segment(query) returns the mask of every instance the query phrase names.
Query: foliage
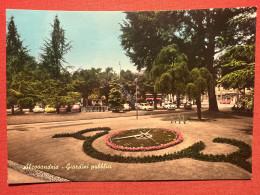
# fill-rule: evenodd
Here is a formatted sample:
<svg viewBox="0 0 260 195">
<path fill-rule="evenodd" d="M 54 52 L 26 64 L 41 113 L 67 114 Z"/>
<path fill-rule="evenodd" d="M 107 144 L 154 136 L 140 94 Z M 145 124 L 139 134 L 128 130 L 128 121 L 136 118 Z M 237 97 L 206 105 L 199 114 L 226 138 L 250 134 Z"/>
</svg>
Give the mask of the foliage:
<svg viewBox="0 0 260 195">
<path fill-rule="evenodd" d="M 94 91 L 94 90 L 99 88 L 100 86 L 100 75 L 101 69 L 98 69 L 93 68 L 89 69 L 80 69 L 77 71 L 73 73 L 73 85 L 74 89 L 82 95 L 83 101 L 83 106 L 89 105 L 88 104 L 88 96 L 92 94 Z"/>
<path fill-rule="evenodd" d="M 122 92 L 118 89 L 116 84 L 115 83 L 111 83 L 111 90 L 110 90 L 108 102 L 111 109 L 117 111 L 118 111 L 123 108 L 123 97 Z"/>
<path fill-rule="evenodd" d="M 109 131 L 112 129 L 108 127 L 98 127 L 96 128 L 91 128 L 79 131 L 75 133 L 68 133 L 60 134 L 56 134 L 53 136 L 51 137 L 54 138 L 69 137 L 73 137 L 80 140 L 85 140 L 87 137 L 82 134 L 84 134 L 88 132 L 97 131 L 103 130 L 108 132 Z"/>
<path fill-rule="evenodd" d="M 252 88 L 254 87 L 255 71 L 255 46 L 253 45 L 243 45 L 245 46 L 240 46 L 234 47 L 226 51 L 226 52 L 222 57 L 220 61 L 220 63 L 222 71 L 222 77 L 220 81 L 224 88 L 230 88 L 237 89 L 241 90 L 247 88 Z"/>
<path fill-rule="evenodd" d="M 163 48 L 174 43 L 178 45 L 181 53 L 186 53 L 188 60 L 189 71 L 196 67 L 200 68 L 204 66 L 210 71 L 215 79 L 217 72 L 215 69 L 214 62 L 214 56 L 229 47 L 233 47 L 238 44 L 255 44 L 256 14 L 256 7 L 244 7 L 242 8 L 209 9 L 199 10 L 158 11 L 150 12 L 126 12 L 126 19 L 121 26 L 122 35 L 120 37 L 122 46 L 130 60 L 136 65 L 138 70 L 142 68 L 147 68 L 147 71 L 151 71 L 154 60 Z M 213 85 L 208 88 L 209 98 L 209 109 L 216 111 L 218 110 L 215 93 L 215 86 Z M 170 75 L 164 74 L 165 82 Z"/>
<path fill-rule="evenodd" d="M 122 86 L 124 86 L 124 89 L 127 90 L 130 95 L 134 95 L 136 87 L 134 80 L 135 80 L 136 76 L 136 75 L 129 70 L 123 71 L 125 70 L 121 70 L 120 74 L 120 78 L 119 81 Z"/>
<path fill-rule="evenodd" d="M 209 71 L 207 71 L 207 69 L 203 67 L 204 68 L 197 69 L 199 68 L 195 68 L 191 71 L 190 76 L 191 74 L 191 82 L 188 83 L 186 87 L 186 94 L 187 94 L 189 98 L 193 99 L 197 99 L 201 97 L 204 93 L 207 88 L 208 81 L 209 82 L 214 82 L 210 79 L 210 75 L 211 75 Z"/>
<path fill-rule="evenodd" d="M 196 143 L 189 147 L 177 152 L 161 155 L 148 155 L 143 157 L 139 157 L 116 155 L 106 154 L 95 149 L 92 144 L 95 140 L 109 133 L 110 128 L 94 128 L 92 129 L 88 129 L 80 131 L 75 133 L 69 134 L 57 134 L 53 136 L 53 138 L 64 137 L 73 137 L 80 140 L 85 140 L 83 144 L 83 149 L 86 154 L 90 156 L 99 160 L 112 162 L 127 163 L 148 163 L 159 162 L 178 159 L 185 158 L 191 158 L 197 160 L 205 161 L 210 162 L 227 162 L 242 168 L 249 172 L 252 172 L 252 164 L 246 160 L 252 156 L 252 151 L 251 147 L 247 144 L 241 141 L 233 139 L 221 138 L 215 138 L 212 142 L 218 143 L 222 143 L 229 144 L 235 146 L 239 148 L 237 151 L 227 155 L 221 154 L 214 155 L 212 154 L 203 154 L 201 151 L 205 149 L 205 144 L 201 141 Z M 94 131 L 98 131 L 100 130 L 104 130 L 104 132 L 99 132 L 92 136 L 83 136 L 82 134 L 86 132 Z"/>
<path fill-rule="evenodd" d="M 64 56 L 72 47 L 71 42 L 67 42 L 67 40 L 65 37 L 65 30 L 61 27 L 60 22 L 57 15 L 56 15 L 54 19 L 54 22 L 52 26 L 53 29 L 50 35 L 51 37 L 50 39 L 46 39 L 42 48 L 41 48 L 43 53 L 41 55 L 41 68 L 44 73 L 48 75 L 51 79 L 55 79 L 60 77 L 61 76 L 61 72 L 65 71 L 66 73 L 66 69 L 63 64 L 63 63 L 67 61 L 65 60 Z"/>
<path fill-rule="evenodd" d="M 185 86 L 188 80 L 187 80 L 189 76 L 189 73 L 187 65 L 187 56 L 183 53 L 180 52 L 177 45 L 173 44 L 162 49 L 160 53 L 158 55 L 155 60 L 152 68 L 151 73 L 150 73 L 155 82 L 154 88 L 156 92 L 166 93 L 171 94 L 175 94 L 179 96 L 185 93 Z"/>
<path fill-rule="evenodd" d="M 43 103 L 52 105 L 58 109 L 61 105 L 70 105 L 72 104 L 80 101 L 80 97 L 81 97 L 80 93 L 76 92 L 73 91 L 73 88 L 71 84 L 69 83 L 65 83 L 59 80 L 50 79 L 43 82 L 43 83 L 45 87 L 41 92 L 42 96 L 42 101 Z"/>
<path fill-rule="evenodd" d="M 185 94 L 185 87 L 188 81 L 189 77 L 189 72 L 187 64 L 187 56 L 183 53 L 180 52 L 178 47 L 176 44 L 172 44 L 167 46 L 162 49 L 156 58 L 152 67 L 150 74 L 154 81 L 154 88 L 155 92 L 157 92 L 176 95 L 177 97 L 177 107 L 181 106 L 180 105 L 180 96 Z"/>
<path fill-rule="evenodd" d="M 253 110 L 254 106 L 254 91 L 252 91 L 248 94 L 245 94 L 240 97 L 238 103 L 241 107 L 245 107 L 244 108 L 249 110 Z"/>
<path fill-rule="evenodd" d="M 142 73 L 144 74 L 139 74 L 137 78 L 138 91 L 140 94 L 140 96 L 144 99 L 146 99 L 146 93 L 150 93 L 154 95 L 157 93 L 154 90 L 154 82 L 152 78 L 151 78 L 147 72 Z"/>
<path fill-rule="evenodd" d="M 23 43 L 20 38 L 20 36 L 17 30 L 17 28 L 14 21 L 14 17 L 12 16 L 7 24 L 6 44 L 6 58 L 7 80 L 7 84 L 10 84 L 12 81 L 12 75 L 18 73 L 23 70 L 25 64 L 29 57 L 27 49 L 27 47 L 23 45 Z"/>
<path fill-rule="evenodd" d="M 12 114 L 14 114 L 14 105 L 19 104 L 20 108 L 20 112 L 22 112 L 22 108 L 26 106 L 32 109 L 35 102 L 39 100 L 39 96 L 37 94 L 37 86 L 39 85 L 39 81 L 36 78 L 34 70 L 38 67 L 35 59 L 28 54 L 27 47 L 23 46 L 23 42 L 20 40 L 20 36 L 18 32 L 14 21 L 14 17 L 12 16 L 7 24 L 6 48 L 7 60 L 6 58 L 7 81 L 7 106 L 12 107 Z"/>
<path fill-rule="evenodd" d="M 111 83 L 113 79 L 117 78 L 117 77 L 115 73 L 111 67 L 107 67 L 104 71 L 100 73 L 100 89 L 99 87 L 100 94 L 105 96 L 105 100 L 107 105 L 108 105 L 108 101 L 109 93 L 111 88 L 110 83 Z"/>
<path fill-rule="evenodd" d="M 121 44 L 123 48 L 126 52 L 126 54 L 130 59 L 132 63 L 136 65 L 139 72 L 143 68 L 147 67 L 149 71 L 157 54 L 158 54 L 165 44 L 168 45 L 168 40 L 162 40 L 159 31 L 160 31 L 158 23 L 155 19 L 158 12 L 126 12 L 126 19 L 121 25 L 121 29 L 122 33 L 120 36 Z"/>
<path fill-rule="evenodd" d="M 185 90 L 186 92 L 186 93 L 190 99 L 195 99 L 196 101 L 197 107 L 198 119 L 201 120 L 201 94 L 202 96 L 205 92 L 207 88 L 207 86 L 209 86 L 213 85 L 213 78 L 210 72 L 204 67 L 203 67 L 199 69 L 198 68 L 194 68 L 190 73 L 190 81 L 187 85 Z"/>
</svg>

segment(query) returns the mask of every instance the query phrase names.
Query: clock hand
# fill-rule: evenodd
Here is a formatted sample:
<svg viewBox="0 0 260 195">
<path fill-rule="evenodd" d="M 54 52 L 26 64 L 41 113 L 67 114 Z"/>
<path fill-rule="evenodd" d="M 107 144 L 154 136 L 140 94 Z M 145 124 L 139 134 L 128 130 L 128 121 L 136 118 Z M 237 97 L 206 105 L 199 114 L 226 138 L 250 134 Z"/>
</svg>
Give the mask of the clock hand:
<svg viewBox="0 0 260 195">
<path fill-rule="evenodd" d="M 144 133 L 140 131 L 140 132 L 142 135 L 142 137 L 140 138 L 135 138 L 138 139 L 146 139 L 146 138 L 150 139 L 155 142 L 155 140 L 151 137 L 154 137 L 150 134 L 149 133 L 150 129 L 148 132 Z"/>
<path fill-rule="evenodd" d="M 152 139 L 152 135 L 148 133 L 152 130 L 148 130 L 150 131 L 144 133 L 140 131 L 141 134 L 139 134 L 128 136 L 123 137 L 113 138 L 114 140 L 117 139 L 122 139 L 135 137 L 137 139 L 150 139 L 154 141 L 156 140 Z"/>
<path fill-rule="evenodd" d="M 136 135 L 128 136 L 123 137 L 113 138 L 114 139 L 122 139 L 135 137 L 136 139 L 136 137 L 142 135 L 140 134 Z"/>
</svg>

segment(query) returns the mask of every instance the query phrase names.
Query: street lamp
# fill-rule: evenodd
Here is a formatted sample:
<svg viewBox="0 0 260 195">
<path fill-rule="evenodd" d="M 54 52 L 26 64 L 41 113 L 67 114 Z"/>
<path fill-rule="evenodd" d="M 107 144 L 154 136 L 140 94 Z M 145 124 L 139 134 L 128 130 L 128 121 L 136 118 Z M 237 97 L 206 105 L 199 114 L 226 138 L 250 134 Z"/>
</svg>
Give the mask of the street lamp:
<svg viewBox="0 0 260 195">
<path fill-rule="evenodd" d="M 137 100 L 137 85 L 138 79 L 137 77 L 134 81 L 136 84 L 136 99 L 135 104 L 136 114 L 136 118 L 138 121 L 138 113 Z"/>
</svg>

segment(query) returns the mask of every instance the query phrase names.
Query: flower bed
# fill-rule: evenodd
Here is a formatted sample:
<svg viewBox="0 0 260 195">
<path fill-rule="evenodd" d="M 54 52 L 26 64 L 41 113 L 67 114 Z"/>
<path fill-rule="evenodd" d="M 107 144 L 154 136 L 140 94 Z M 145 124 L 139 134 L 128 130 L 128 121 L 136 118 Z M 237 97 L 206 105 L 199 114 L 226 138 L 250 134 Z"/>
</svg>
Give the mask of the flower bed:
<svg viewBox="0 0 260 195">
<path fill-rule="evenodd" d="M 223 143 L 232 145 L 238 147 L 238 150 L 232 153 L 227 155 L 223 154 L 218 155 L 208 154 L 203 154 L 201 151 L 205 149 L 205 144 L 201 141 L 194 144 L 182 150 L 177 152 L 160 155 L 149 155 L 142 157 L 138 157 L 117 155 L 113 155 L 101 152 L 95 149 L 92 144 L 95 140 L 109 133 L 111 129 L 108 127 L 97 127 L 99 128 L 94 128 L 82 130 L 74 133 L 68 133 L 56 134 L 52 137 L 55 138 L 72 137 L 79 140 L 85 140 L 83 144 L 83 149 L 86 154 L 94 158 L 99 160 L 111 162 L 126 163 L 150 163 L 166 161 L 184 158 L 191 158 L 196 160 L 212 162 L 223 162 L 230 163 L 239 167 L 240 167 L 249 172 L 252 173 L 252 164 L 246 160 L 252 157 L 252 150 L 251 146 L 241 141 L 233 139 L 223 138 L 216 138 L 212 141 L 215 143 Z M 92 132 L 95 131 L 102 131 L 104 132 L 99 132 L 92 136 L 84 136 L 83 134 L 88 132 Z M 183 137 L 179 133 L 180 139 Z M 176 129 L 173 131 L 177 133 Z"/>
<path fill-rule="evenodd" d="M 183 138 L 180 132 L 176 130 L 163 128 L 142 128 L 144 129 L 139 129 L 125 130 L 117 131 L 108 135 L 105 137 L 105 141 L 107 145 L 114 149 L 120 150 L 131 151 L 145 151 L 163 149 L 181 142 Z"/>
</svg>

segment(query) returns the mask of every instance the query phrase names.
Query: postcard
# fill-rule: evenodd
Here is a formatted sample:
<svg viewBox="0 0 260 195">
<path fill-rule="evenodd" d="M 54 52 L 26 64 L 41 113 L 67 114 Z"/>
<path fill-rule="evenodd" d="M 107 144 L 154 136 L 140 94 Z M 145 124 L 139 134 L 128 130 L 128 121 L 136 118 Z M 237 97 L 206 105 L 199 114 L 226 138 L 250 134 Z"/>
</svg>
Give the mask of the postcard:
<svg viewBox="0 0 260 195">
<path fill-rule="evenodd" d="M 256 15 L 257 7 L 239 7 L 235 8 L 188 10 L 148 11 L 51 11 L 6 9 L 6 68 L 7 100 L 8 184 L 56 182 L 91 181 L 151 181 L 252 179 L 252 150 L 254 103 Z"/>
</svg>

